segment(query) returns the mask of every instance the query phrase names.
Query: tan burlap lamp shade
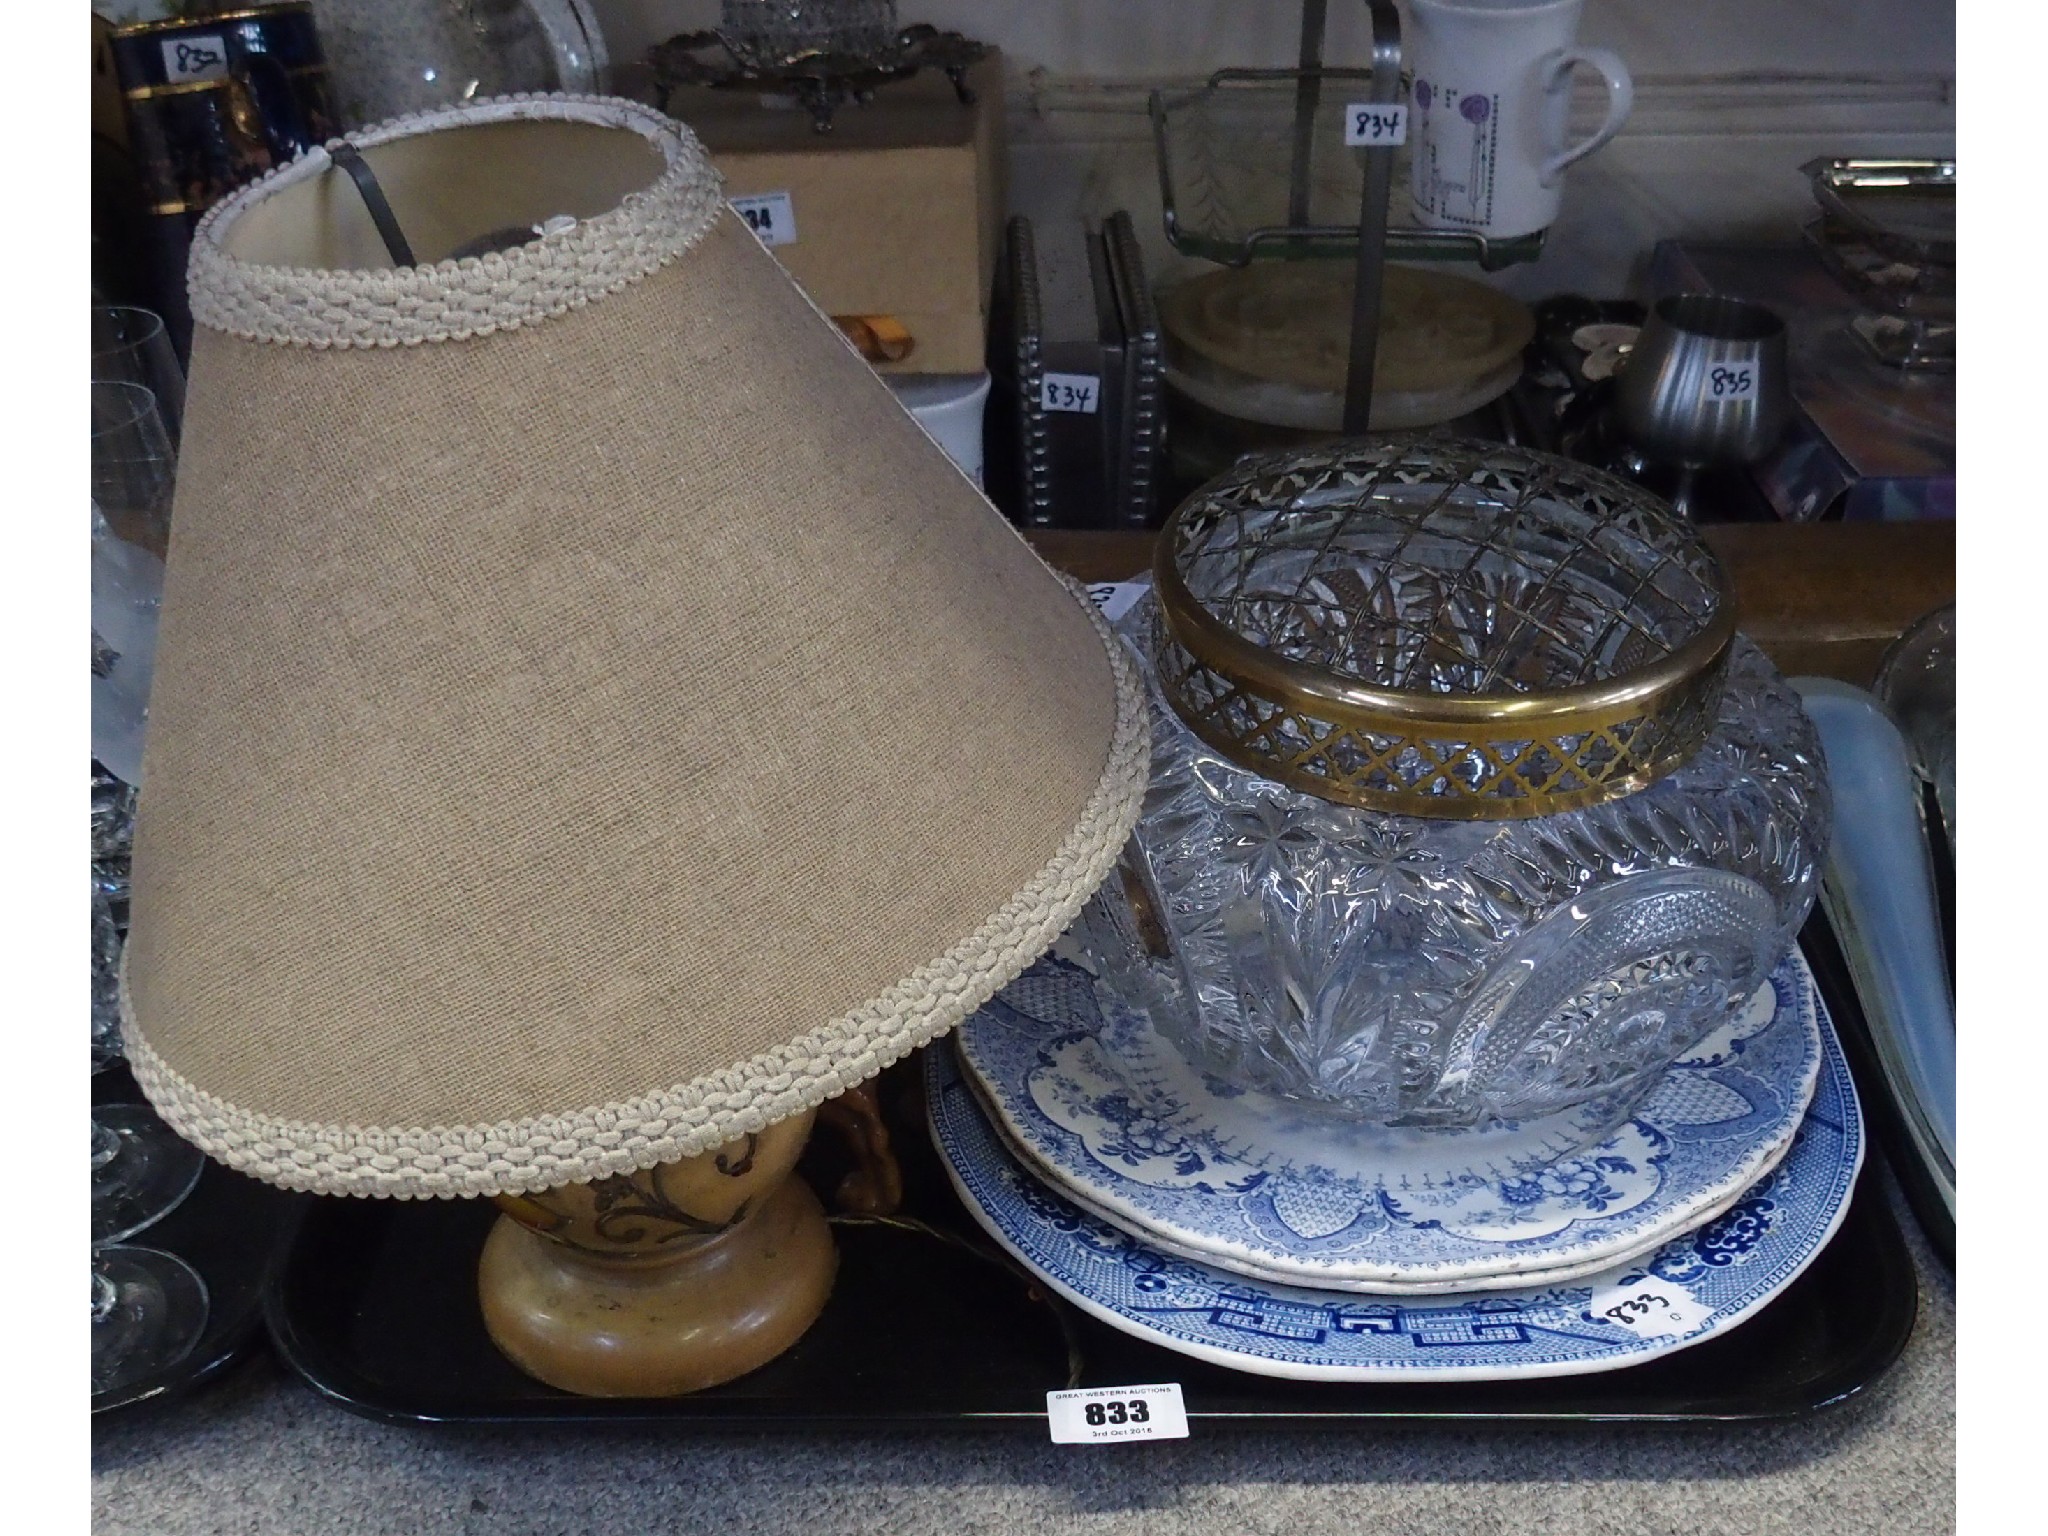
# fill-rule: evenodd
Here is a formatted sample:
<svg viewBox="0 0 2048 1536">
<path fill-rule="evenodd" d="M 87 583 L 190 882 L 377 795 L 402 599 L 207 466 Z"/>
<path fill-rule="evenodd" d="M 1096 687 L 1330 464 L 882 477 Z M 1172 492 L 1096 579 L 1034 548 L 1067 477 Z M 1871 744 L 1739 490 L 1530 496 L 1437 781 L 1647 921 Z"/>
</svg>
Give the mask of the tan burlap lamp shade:
<svg viewBox="0 0 2048 1536">
<path fill-rule="evenodd" d="M 1147 732 L 1135 680 L 1083 596 L 1044 567 L 732 214 L 698 142 L 673 120 L 621 101 L 539 96 L 399 120 L 354 136 L 419 264 L 395 265 L 357 187 L 324 150 L 309 153 L 219 206 L 196 231 L 189 282 L 196 332 L 137 835 L 124 997 L 128 1056 L 149 1098 L 177 1130 L 229 1165 L 293 1189 L 404 1197 L 523 1193 L 682 1159 L 813 1107 L 959 1022 L 1052 942 L 1114 862 L 1143 794 Z M 540 237 L 491 255 L 452 257 L 479 236 L 541 228 Z"/>
</svg>

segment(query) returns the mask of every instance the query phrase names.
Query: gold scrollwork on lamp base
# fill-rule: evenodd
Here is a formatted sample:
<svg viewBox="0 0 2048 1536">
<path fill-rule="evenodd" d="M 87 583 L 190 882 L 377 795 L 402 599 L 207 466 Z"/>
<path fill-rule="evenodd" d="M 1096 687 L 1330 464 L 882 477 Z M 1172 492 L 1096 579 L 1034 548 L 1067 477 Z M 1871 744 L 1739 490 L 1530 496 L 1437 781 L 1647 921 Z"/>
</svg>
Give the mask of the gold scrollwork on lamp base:
<svg viewBox="0 0 2048 1536">
<path fill-rule="evenodd" d="M 642 1171 L 496 1201 L 503 1212 L 486 1241 L 479 1266 L 479 1295 L 486 1327 L 495 1345 L 524 1372 L 565 1391 L 594 1396 L 671 1396 L 701 1390 L 749 1373 L 789 1348 L 813 1324 L 829 1297 L 837 1263 L 836 1251 L 817 1196 L 793 1172 L 815 1118 L 808 1112 L 694 1157 Z"/>
</svg>

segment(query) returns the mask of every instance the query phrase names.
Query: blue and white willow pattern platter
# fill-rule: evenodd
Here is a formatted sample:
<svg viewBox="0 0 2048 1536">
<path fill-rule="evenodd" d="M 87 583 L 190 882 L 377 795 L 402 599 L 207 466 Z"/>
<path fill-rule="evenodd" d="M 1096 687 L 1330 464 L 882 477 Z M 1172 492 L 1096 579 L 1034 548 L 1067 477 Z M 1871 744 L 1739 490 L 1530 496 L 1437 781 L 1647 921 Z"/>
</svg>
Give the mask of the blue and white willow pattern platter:
<svg viewBox="0 0 2048 1536">
<path fill-rule="evenodd" d="M 1092 1212 L 1174 1254 L 1271 1282 L 1412 1296 L 1560 1281 L 1626 1261 L 1725 1211 L 1784 1154 L 1814 1089 L 1822 1054 L 1820 1005 L 1802 958 L 1788 956 L 1744 1013 L 1677 1063 L 1634 1115 L 1611 1130 L 1578 1111 L 1516 1126 L 1466 1131 L 1388 1131 L 1229 1086 L 1197 1071 L 1154 1031 L 1146 1015 L 1113 1001 L 1062 944 L 968 1020 L 955 1039 L 966 1075 L 1006 1141 L 1049 1182 Z"/>
<path fill-rule="evenodd" d="M 926 1052 L 926 1086 L 932 1131 L 954 1185 L 972 1214 L 998 1243 L 1066 1299 L 1114 1328 L 1183 1354 L 1256 1374 L 1306 1380 L 1483 1380 L 1580 1374 L 1622 1368 L 1699 1343 L 1749 1317 L 1793 1281 L 1834 1234 L 1847 1208 L 1865 1146 L 1860 1110 L 1845 1063 L 1830 1034 L 1817 1092 L 1785 1158 L 1724 1213 L 1643 1257 L 1569 1283 L 1413 1299 L 1366 1296 L 1268 1284 L 1169 1256 L 1072 1205 L 1019 1164 L 998 1139 L 951 1051 L 941 1046 Z"/>
</svg>

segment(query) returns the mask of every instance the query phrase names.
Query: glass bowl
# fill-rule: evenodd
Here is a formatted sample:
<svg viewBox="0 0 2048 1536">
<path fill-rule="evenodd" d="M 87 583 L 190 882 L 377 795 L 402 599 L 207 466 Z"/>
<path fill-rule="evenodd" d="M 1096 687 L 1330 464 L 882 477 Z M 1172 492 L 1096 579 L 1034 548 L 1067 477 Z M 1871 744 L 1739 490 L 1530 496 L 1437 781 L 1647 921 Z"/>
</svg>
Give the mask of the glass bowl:
<svg viewBox="0 0 2048 1536">
<path fill-rule="evenodd" d="M 1678 757 L 1587 789 L 1575 778 L 1566 809 L 1524 793 L 1511 808 L 1454 792 L 1440 814 L 1411 814 L 1335 799 L 1329 782 L 1277 766 L 1301 764 L 1304 737 L 1269 720 L 1263 734 L 1198 733 L 1172 702 L 1189 660 L 1157 595 L 1148 595 L 1119 624 L 1149 682 L 1154 724 L 1152 778 L 1143 814 L 1120 866 L 1087 909 L 1078 935 L 1108 987 L 1214 1078 L 1380 1124 L 1466 1128 L 1527 1119 L 1604 1099 L 1623 1118 L 1674 1062 L 1740 1011 L 1793 941 L 1814 900 L 1831 811 L 1818 738 L 1797 697 L 1759 650 L 1731 630 L 1680 693 L 1703 718 Z M 1717 623 L 1719 570 L 1691 528 L 1639 490 L 1513 450 L 1433 445 L 1359 452 L 1356 444 L 1239 467 L 1221 492 L 1281 507 L 1280 485 L 1321 515 L 1337 500 L 1365 516 L 1349 587 L 1382 594 L 1354 611 L 1418 611 L 1401 594 L 1412 572 L 1378 565 L 1374 496 L 1495 497 L 1488 545 L 1432 536 L 1399 541 L 1403 560 L 1454 562 L 1464 598 L 1438 603 L 1447 618 L 1408 637 L 1459 663 L 1433 672 L 1435 694 L 1454 695 L 1454 674 L 1484 674 L 1510 712 L 1560 676 L 1520 631 L 1531 612 L 1549 625 L 1537 647 L 1570 656 L 1575 679 L 1594 650 L 1566 632 L 1599 612 L 1584 594 L 1629 566 L 1619 547 L 1546 583 L 1581 590 L 1558 608 L 1527 600 L 1533 564 L 1558 546 L 1537 535 L 1582 516 L 1615 527 L 1685 572 L 1663 619 L 1666 655 L 1635 659 L 1654 671 Z M 1252 550 L 1232 600 L 1270 635 L 1309 633 L 1276 620 L 1270 603 L 1248 599 L 1264 550 Z M 1336 638 L 1351 670 L 1418 654 L 1411 643 L 1366 646 L 1356 625 Z M 1506 690 L 1484 656 L 1510 630 L 1533 686 Z M 1393 784 L 1400 805 L 1430 805 L 1410 780 Z M 1436 481 L 1416 458 L 1444 453 Z M 1176 557 L 1173 527 L 1162 538 L 1162 563 Z M 1256 699 L 1256 687 L 1240 674 L 1226 684 Z M 1587 512 L 1586 485 L 1608 504 Z M 1332 477 L 1302 470 L 1342 462 Z M 1367 471 L 1399 467 L 1391 483 Z M 1377 741 L 1357 727 L 1344 741 Z"/>
</svg>

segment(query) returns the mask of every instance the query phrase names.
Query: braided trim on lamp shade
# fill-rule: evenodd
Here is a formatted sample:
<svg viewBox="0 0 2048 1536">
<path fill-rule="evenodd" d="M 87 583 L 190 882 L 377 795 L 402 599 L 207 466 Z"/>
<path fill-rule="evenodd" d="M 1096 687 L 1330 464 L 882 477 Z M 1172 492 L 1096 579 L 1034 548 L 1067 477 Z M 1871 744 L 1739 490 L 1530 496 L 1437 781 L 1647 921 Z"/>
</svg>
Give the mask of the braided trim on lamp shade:
<svg viewBox="0 0 2048 1536">
<path fill-rule="evenodd" d="M 636 1099 L 488 1125 L 404 1129 L 312 1124 L 253 1114 L 198 1089 L 169 1067 L 135 1027 L 123 992 L 124 1041 L 131 1068 L 153 1106 L 177 1132 L 232 1168 L 286 1188 L 320 1193 L 409 1199 L 529 1193 L 689 1157 L 803 1112 L 856 1085 L 965 1020 L 1051 945 L 1110 871 L 1135 823 L 1148 778 L 1150 734 L 1144 697 L 1128 655 L 1083 594 L 1075 592 L 1104 646 L 1114 676 L 1116 707 L 1108 761 L 1079 821 L 1041 871 L 964 941 L 866 1003 L 816 1031 L 705 1078 Z"/>
<path fill-rule="evenodd" d="M 312 148 L 215 205 L 194 230 L 187 276 L 194 322 L 244 339 L 325 347 L 408 346 L 481 337 L 565 313 L 641 279 L 694 247 L 724 208 L 722 180 L 699 141 L 681 124 L 650 108 L 614 98 L 531 93 L 403 116 L 344 136 L 365 150 L 451 126 L 473 127 L 529 120 L 571 121 L 637 132 L 662 155 L 667 167 L 654 182 L 602 215 L 577 221 L 511 250 L 405 267 L 317 270 L 245 261 L 228 253 L 221 236 L 253 206 L 327 171 L 333 162 L 326 148 Z"/>
</svg>

